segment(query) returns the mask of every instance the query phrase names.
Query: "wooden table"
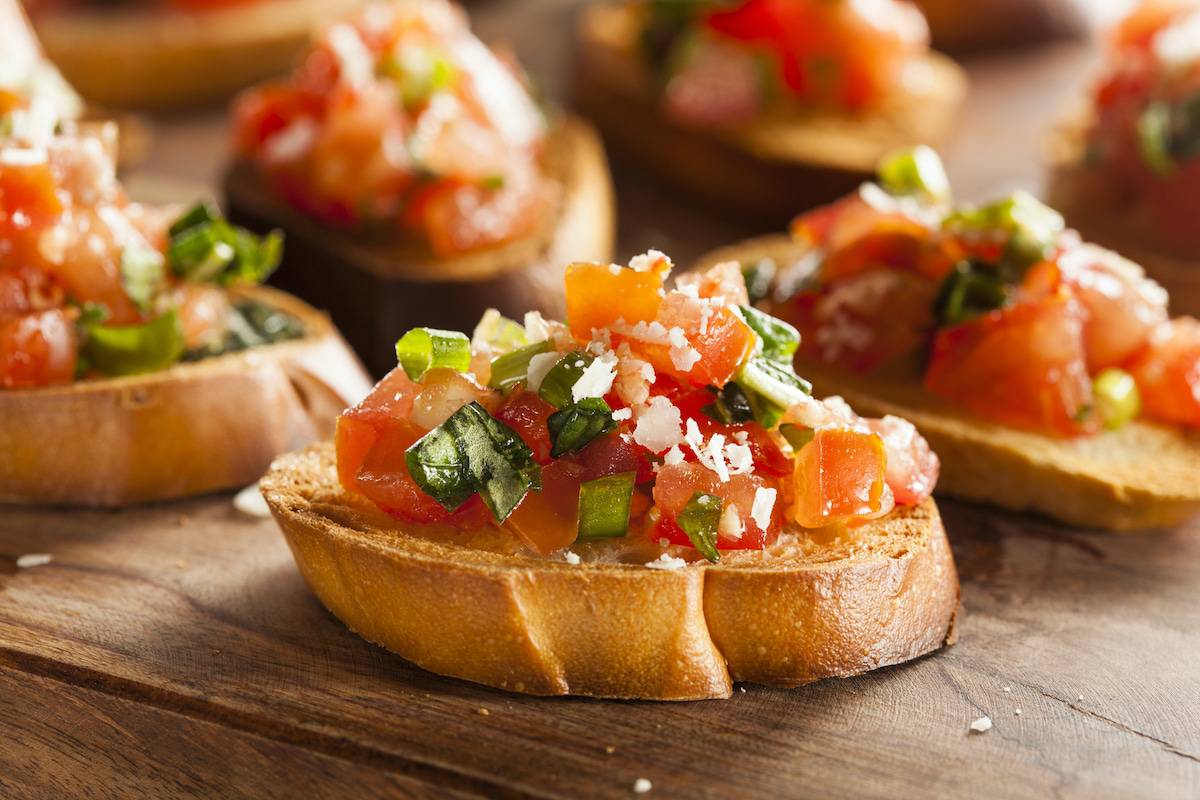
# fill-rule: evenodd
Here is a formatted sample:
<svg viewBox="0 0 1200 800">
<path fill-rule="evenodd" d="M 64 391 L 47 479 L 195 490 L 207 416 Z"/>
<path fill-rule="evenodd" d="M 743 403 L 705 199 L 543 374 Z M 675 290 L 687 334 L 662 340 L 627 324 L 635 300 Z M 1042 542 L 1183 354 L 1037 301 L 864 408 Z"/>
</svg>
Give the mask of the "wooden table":
<svg viewBox="0 0 1200 800">
<path fill-rule="evenodd" d="M 272 521 L 242 515 L 225 495 L 120 512 L 0 510 L 0 797 L 629 797 L 639 777 L 652 781 L 651 797 L 1198 797 L 1200 788 L 1200 527 L 1143 536 L 1114 536 L 1064 529 L 1047 522 L 946 501 L 942 505 L 962 576 L 965 610 L 957 646 L 909 665 L 789 691 L 744 686 L 728 701 L 673 704 L 523 698 L 428 674 L 350 634 L 307 592 Z M 1079 82 L 1086 49 L 1061 47 L 971 65 L 977 87 L 960 138 L 947 151 L 960 192 L 973 199 L 1018 185 L 1037 187 L 1039 134 Z M 711 246 L 751 233 L 687 207 L 676 195 L 618 166 L 625 255 L 657 245 L 684 262 Z M 220 116 L 162 120 L 151 159 L 130 181 L 136 195 L 180 199 L 211 189 L 225 148 Z M 536 72 L 562 79 L 570 2 L 479 3 L 478 26 L 486 34 L 507 33 Z M 34 552 L 54 555 L 48 565 L 18 569 L 16 558 Z M 987 734 L 969 734 L 969 723 L 986 714 L 995 725 Z"/>
</svg>

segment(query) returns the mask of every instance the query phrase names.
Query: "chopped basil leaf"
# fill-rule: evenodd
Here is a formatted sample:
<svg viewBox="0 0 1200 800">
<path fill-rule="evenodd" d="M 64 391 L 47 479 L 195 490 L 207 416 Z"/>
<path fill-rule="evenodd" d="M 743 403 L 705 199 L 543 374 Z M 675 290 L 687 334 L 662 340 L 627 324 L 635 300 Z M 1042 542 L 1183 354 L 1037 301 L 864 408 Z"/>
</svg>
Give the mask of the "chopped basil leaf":
<svg viewBox="0 0 1200 800">
<path fill-rule="evenodd" d="M 942 162 L 936 151 L 924 144 L 902 150 L 885 157 L 878 167 L 878 174 L 882 187 L 892 195 L 922 195 L 934 201 L 947 202 L 951 197 L 951 187 Z"/>
<path fill-rule="evenodd" d="M 527 445 L 511 427 L 493 417 L 476 401 L 463 406 L 442 424 L 413 444 L 406 453 L 406 461 L 411 475 L 420 488 L 448 510 L 456 509 L 477 491 L 497 522 L 503 522 L 531 489 L 541 489 L 540 469 Z"/>
<path fill-rule="evenodd" d="M 416 328 L 407 332 L 396 344 L 396 351 L 399 362 L 410 379 L 420 381 L 431 368 L 448 368 L 458 372 L 465 372 L 470 368 L 471 356 L 470 340 L 462 332 L 427 328 Z"/>
<path fill-rule="evenodd" d="M 165 270 L 164 259 L 160 253 L 148 247 L 125 247 L 121 254 L 119 268 L 122 287 L 125 293 L 140 311 L 147 312 L 165 284 Z"/>
<path fill-rule="evenodd" d="M 507 391 L 522 382 L 526 380 L 530 361 L 534 356 L 550 351 L 553 343 L 547 340 L 513 350 L 491 361 L 489 384 L 491 388 Z"/>
<path fill-rule="evenodd" d="M 283 234 L 279 231 L 273 231 L 262 237 L 228 223 L 212 205 L 202 202 L 193 207 L 171 226 L 167 260 L 174 273 L 191 282 L 215 282 L 224 285 L 261 283 L 275 270 L 282 256 Z"/>
<path fill-rule="evenodd" d="M 578 539 L 583 541 L 626 536 L 628 531 L 632 496 L 634 489 L 636 473 L 628 472 L 587 481 L 581 485 L 579 499 L 579 518 Z"/>
<path fill-rule="evenodd" d="M 1025 269 L 1046 257 L 1066 227 L 1061 215 L 1026 192 L 1019 191 L 1007 198 L 984 206 L 964 208 L 949 215 L 942 224 L 949 230 L 960 233 L 982 233 L 1000 231 L 1009 235 L 1004 258 L 1018 271 L 1011 279 L 1017 281 Z"/>
<path fill-rule="evenodd" d="M 561 409 L 572 404 L 573 399 L 572 388 L 585 370 L 594 360 L 592 356 L 582 351 L 572 351 L 559 360 L 547 373 L 542 380 L 538 393 L 541 398 L 557 408 Z"/>
<path fill-rule="evenodd" d="M 123 376 L 157 371 L 170 366 L 178 361 L 184 352 L 185 342 L 177 312 L 173 309 L 146 323 L 115 326 L 92 323 L 84 326 L 85 338 L 81 351 L 90 367 L 108 376 Z"/>
<path fill-rule="evenodd" d="M 775 406 L 786 409 L 797 403 L 802 402 L 811 394 L 812 388 L 808 381 L 796 375 L 790 364 L 781 363 L 759 356 L 750 359 L 739 370 L 736 381 L 746 394 L 751 407 L 755 408 L 755 395 Z M 771 427 L 760 419 L 759 421 L 766 427 Z"/>
<path fill-rule="evenodd" d="M 724 502 L 720 496 L 696 492 L 676 518 L 676 523 L 688 537 L 694 547 L 710 562 L 717 563 L 721 559 L 716 545 L 717 533 Z"/>
<path fill-rule="evenodd" d="M 701 411 L 710 417 L 725 424 L 740 424 L 754 420 L 753 410 L 745 393 L 736 382 L 730 382 L 717 392 L 713 403 L 703 407 Z"/>
<path fill-rule="evenodd" d="M 762 355 L 773 361 L 789 363 L 800 343 L 800 334 L 793 326 L 777 318 L 749 306 L 739 306 L 739 312 L 743 320 L 758 336 L 762 344 Z"/>
<path fill-rule="evenodd" d="M 197 348 L 188 350 L 182 358 L 187 362 L 239 351 L 258 346 L 299 338 L 305 335 L 305 328 L 298 319 L 267 304 L 254 300 L 239 300 L 234 303 L 229 316 L 227 329 L 222 337 Z"/>
<path fill-rule="evenodd" d="M 943 282 L 934 303 L 934 313 L 939 325 L 945 326 L 958 324 L 1007 305 L 1011 298 L 1010 284 L 1002 278 L 997 268 L 973 260 L 958 262 Z"/>
<path fill-rule="evenodd" d="M 482 187 L 486 189 L 495 191 L 503 188 L 505 184 L 505 177 L 502 175 L 493 175 L 484 178 L 481 182 Z"/>
<path fill-rule="evenodd" d="M 602 398 L 586 398 L 576 403 L 572 404 L 549 416 L 547 423 L 552 440 L 551 455 L 556 458 L 578 451 L 597 437 L 616 428 L 611 409 Z"/>
<path fill-rule="evenodd" d="M 787 407 L 774 402 L 756 392 L 743 390 L 748 404 L 752 410 L 753 419 L 765 429 L 771 429 L 777 425 L 786 413 Z"/>
<path fill-rule="evenodd" d="M 504 316 L 494 308 L 489 308 L 484 314 L 475 328 L 472 335 L 472 340 L 485 344 L 491 349 L 492 353 L 497 355 L 507 353 L 529 344 L 524 326 L 517 322 Z"/>
<path fill-rule="evenodd" d="M 768 258 L 763 258 L 752 264 L 742 263 L 742 271 L 751 305 L 755 304 L 769 296 L 773 280 L 777 272 L 777 266 L 775 260 Z"/>
<path fill-rule="evenodd" d="M 808 427 L 790 424 L 784 424 L 779 427 L 779 432 L 791 446 L 793 450 L 798 451 L 815 437 L 815 431 Z"/>
<path fill-rule="evenodd" d="M 90 302 L 86 302 L 80 306 L 80 315 L 77 321 L 77 325 L 83 328 L 93 325 L 101 324 L 107 321 L 111 315 L 109 309 L 105 306 L 101 304 Z"/>
<path fill-rule="evenodd" d="M 1136 126 L 1137 139 L 1142 160 L 1156 174 L 1162 176 L 1170 174 L 1176 166 L 1171 150 L 1171 105 L 1165 102 L 1159 101 L 1149 103 L 1138 118 Z"/>
</svg>

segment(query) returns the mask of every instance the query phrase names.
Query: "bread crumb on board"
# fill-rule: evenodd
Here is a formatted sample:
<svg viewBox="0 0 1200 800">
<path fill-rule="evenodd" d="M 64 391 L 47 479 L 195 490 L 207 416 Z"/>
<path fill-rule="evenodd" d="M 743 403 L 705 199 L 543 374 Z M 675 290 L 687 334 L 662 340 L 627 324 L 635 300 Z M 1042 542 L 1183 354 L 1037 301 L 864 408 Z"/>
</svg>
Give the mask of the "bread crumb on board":
<svg viewBox="0 0 1200 800">
<path fill-rule="evenodd" d="M 49 564 L 53 561 L 53 555 L 45 553 L 35 553 L 31 554 L 26 554 L 19 556 L 16 560 L 16 565 L 18 568 L 25 569 L 43 566 Z"/>
<path fill-rule="evenodd" d="M 651 781 L 645 778 L 639 778 L 634 782 L 633 791 L 638 794 L 644 794 L 649 792 L 653 787 Z"/>
<path fill-rule="evenodd" d="M 971 733 L 984 733 L 988 731 L 992 728 L 992 720 L 987 716 L 983 716 L 973 721 L 970 725 L 969 729 Z"/>
<path fill-rule="evenodd" d="M 607 746 L 603 749 L 605 749 L 606 754 L 611 754 L 615 753 L 617 747 L 609 745 L 611 746 Z"/>
<path fill-rule="evenodd" d="M 234 507 L 241 513 L 258 518 L 267 518 L 271 516 L 270 509 L 262 495 L 257 484 L 252 484 L 239 491 L 233 500 Z"/>
<path fill-rule="evenodd" d="M 476 713 L 481 716 L 489 716 L 490 712 L 487 708 L 482 707 L 478 708 Z"/>
</svg>

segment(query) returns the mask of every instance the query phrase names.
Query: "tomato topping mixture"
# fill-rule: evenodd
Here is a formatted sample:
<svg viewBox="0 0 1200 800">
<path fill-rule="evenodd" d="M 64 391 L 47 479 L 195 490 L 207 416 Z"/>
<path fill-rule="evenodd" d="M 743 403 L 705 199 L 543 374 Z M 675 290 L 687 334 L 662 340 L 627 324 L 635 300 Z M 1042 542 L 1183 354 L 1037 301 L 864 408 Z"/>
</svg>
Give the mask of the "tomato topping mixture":
<svg viewBox="0 0 1200 800">
<path fill-rule="evenodd" d="M 1107 66 L 1093 93 L 1094 118 L 1086 136 L 1086 152 L 1083 167 L 1096 178 L 1103 193 L 1131 210 L 1162 244 L 1190 255 L 1200 248 L 1200 229 L 1194 224 L 1200 213 L 1200 46 L 1200 3 L 1195 0 L 1146 0 L 1116 28 L 1112 36 Z"/>
<path fill-rule="evenodd" d="M 797 278 L 782 275 L 779 280 L 797 288 L 790 298 L 771 309 L 801 330 L 800 359 L 831 363 L 852 371 L 912 379 L 918 371 L 927 389 L 971 412 L 1007 425 L 1066 438 L 1118 427 L 1139 415 L 1170 424 L 1197 425 L 1196 399 L 1200 394 L 1200 372 L 1195 319 L 1167 320 L 1167 294 L 1136 265 L 1110 251 L 1080 241 L 1058 214 L 1022 192 L 983 207 L 952 206 L 941 165 L 931 150 L 919 148 L 884 161 L 879 184 L 865 184 L 857 194 L 796 219 L 792 234 L 817 256 L 816 269 Z"/>
<path fill-rule="evenodd" d="M 543 120 L 519 73 L 470 34 L 464 13 L 445 0 L 417 3 L 371 3 L 355 16 L 326 28 L 289 79 L 249 90 L 235 103 L 235 148 L 266 175 L 278 193 L 298 209 L 329 224 L 347 226 L 393 226 L 426 242 L 435 255 L 445 257 L 509 241 L 530 232 L 549 199 L 539 160 L 545 133 Z"/>
<path fill-rule="evenodd" d="M 279 261 L 279 234 L 262 239 L 231 227 L 208 206 L 197 206 L 181 217 L 177 208 L 152 208 L 130 202 L 116 178 L 113 157 L 115 129 L 109 126 L 83 134 L 37 97 L 0 115 L 0 389 L 25 389 L 65 383 L 88 375 L 126 375 L 166 368 L 188 354 L 194 358 L 271 339 L 256 327 L 265 314 L 280 314 L 248 301 L 232 302 L 223 287 L 261 281 Z M 299 324 L 288 317 L 288 336 Z"/>
<path fill-rule="evenodd" d="M 751 0 L 685 3 L 651 0 L 646 3 L 646 55 L 664 74 L 663 107 L 678 122 L 699 126 L 741 123 L 780 105 L 861 112 L 879 104 L 884 97 L 904 84 L 928 51 L 929 29 L 920 12 L 910 3 L 899 0 Z"/>
<path fill-rule="evenodd" d="M 462 334 L 432 329 L 411 330 L 397 345 L 400 364 L 365 400 L 339 417 L 335 444 L 340 484 L 408 525 L 502 526 L 534 552 L 549 555 L 605 538 L 636 537 L 649 546 L 691 548 L 715 562 L 725 550 L 765 548 L 786 530 L 857 525 L 887 513 L 897 504 L 914 506 L 929 498 L 938 477 L 939 461 L 912 425 L 895 417 L 863 420 L 838 398 L 816 401 L 790 364 L 800 338 L 793 328 L 748 305 L 747 285 L 737 264 L 722 264 L 703 274 L 682 276 L 672 291 L 664 285 L 672 264 L 662 253 L 652 252 L 634 259 L 629 267 L 585 263 L 569 265 L 565 277 L 568 318 L 565 324 L 528 314 L 524 327 L 489 311 L 470 340 Z"/>
</svg>

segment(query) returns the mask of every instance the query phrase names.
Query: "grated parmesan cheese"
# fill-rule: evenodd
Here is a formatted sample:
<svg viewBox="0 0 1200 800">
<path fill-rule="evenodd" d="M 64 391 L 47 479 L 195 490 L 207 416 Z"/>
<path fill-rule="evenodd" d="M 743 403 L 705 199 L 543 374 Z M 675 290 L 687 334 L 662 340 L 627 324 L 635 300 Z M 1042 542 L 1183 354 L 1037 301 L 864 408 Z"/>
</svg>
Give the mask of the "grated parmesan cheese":
<svg viewBox="0 0 1200 800">
<path fill-rule="evenodd" d="M 611 389 L 616 376 L 617 357 L 611 353 L 604 353 L 592 361 L 583 371 L 572 387 L 572 396 L 574 401 L 578 402 L 586 398 L 602 397 Z"/>
<path fill-rule="evenodd" d="M 651 562 L 647 562 L 644 566 L 648 568 L 670 571 L 681 569 L 687 566 L 687 562 L 684 559 L 671 556 L 667 553 L 662 553 L 659 558 Z"/>
<path fill-rule="evenodd" d="M 581 559 L 579 555 L 572 551 L 568 550 L 564 553 L 564 557 L 567 563 L 573 565 L 577 565 L 581 563 Z"/>
<path fill-rule="evenodd" d="M 612 419 L 615 421 L 621 421 L 630 419 L 632 416 L 632 410 L 626 407 L 617 409 L 612 412 Z"/>
<path fill-rule="evenodd" d="M 771 488 L 757 487 L 751 509 L 751 517 L 760 530 L 765 531 L 769 528 L 778 490 Z"/>
<path fill-rule="evenodd" d="M 681 427 L 682 416 L 678 408 L 665 397 L 658 396 L 652 398 L 649 404 L 640 410 L 633 436 L 635 442 L 655 453 L 659 453 L 678 444 L 682 439 Z M 688 420 L 694 427 L 695 421 Z"/>
<path fill-rule="evenodd" d="M 636 256 L 629 261 L 629 268 L 638 272 L 644 272 L 652 270 L 657 264 L 664 263 L 668 268 L 673 267 L 673 263 L 669 257 L 660 251 L 655 249 L 651 249 L 644 254 Z"/>
<path fill-rule="evenodd" d="M 361 87 L 371 82 L 374 74 L 374 58 L 352 25 L 345 23 L 338 23 L 331 27 L 327 34 L 328 42 L 337 60 L 342 78 L 351 86 Z"/>
<path fill-rule="evenodd" d="M 723 510 L 718 523 L 718 535 L 722 538 L 735 541 L 740 540 L 745 530 L 736 504 L 730 503 Z"/>
</svg>

